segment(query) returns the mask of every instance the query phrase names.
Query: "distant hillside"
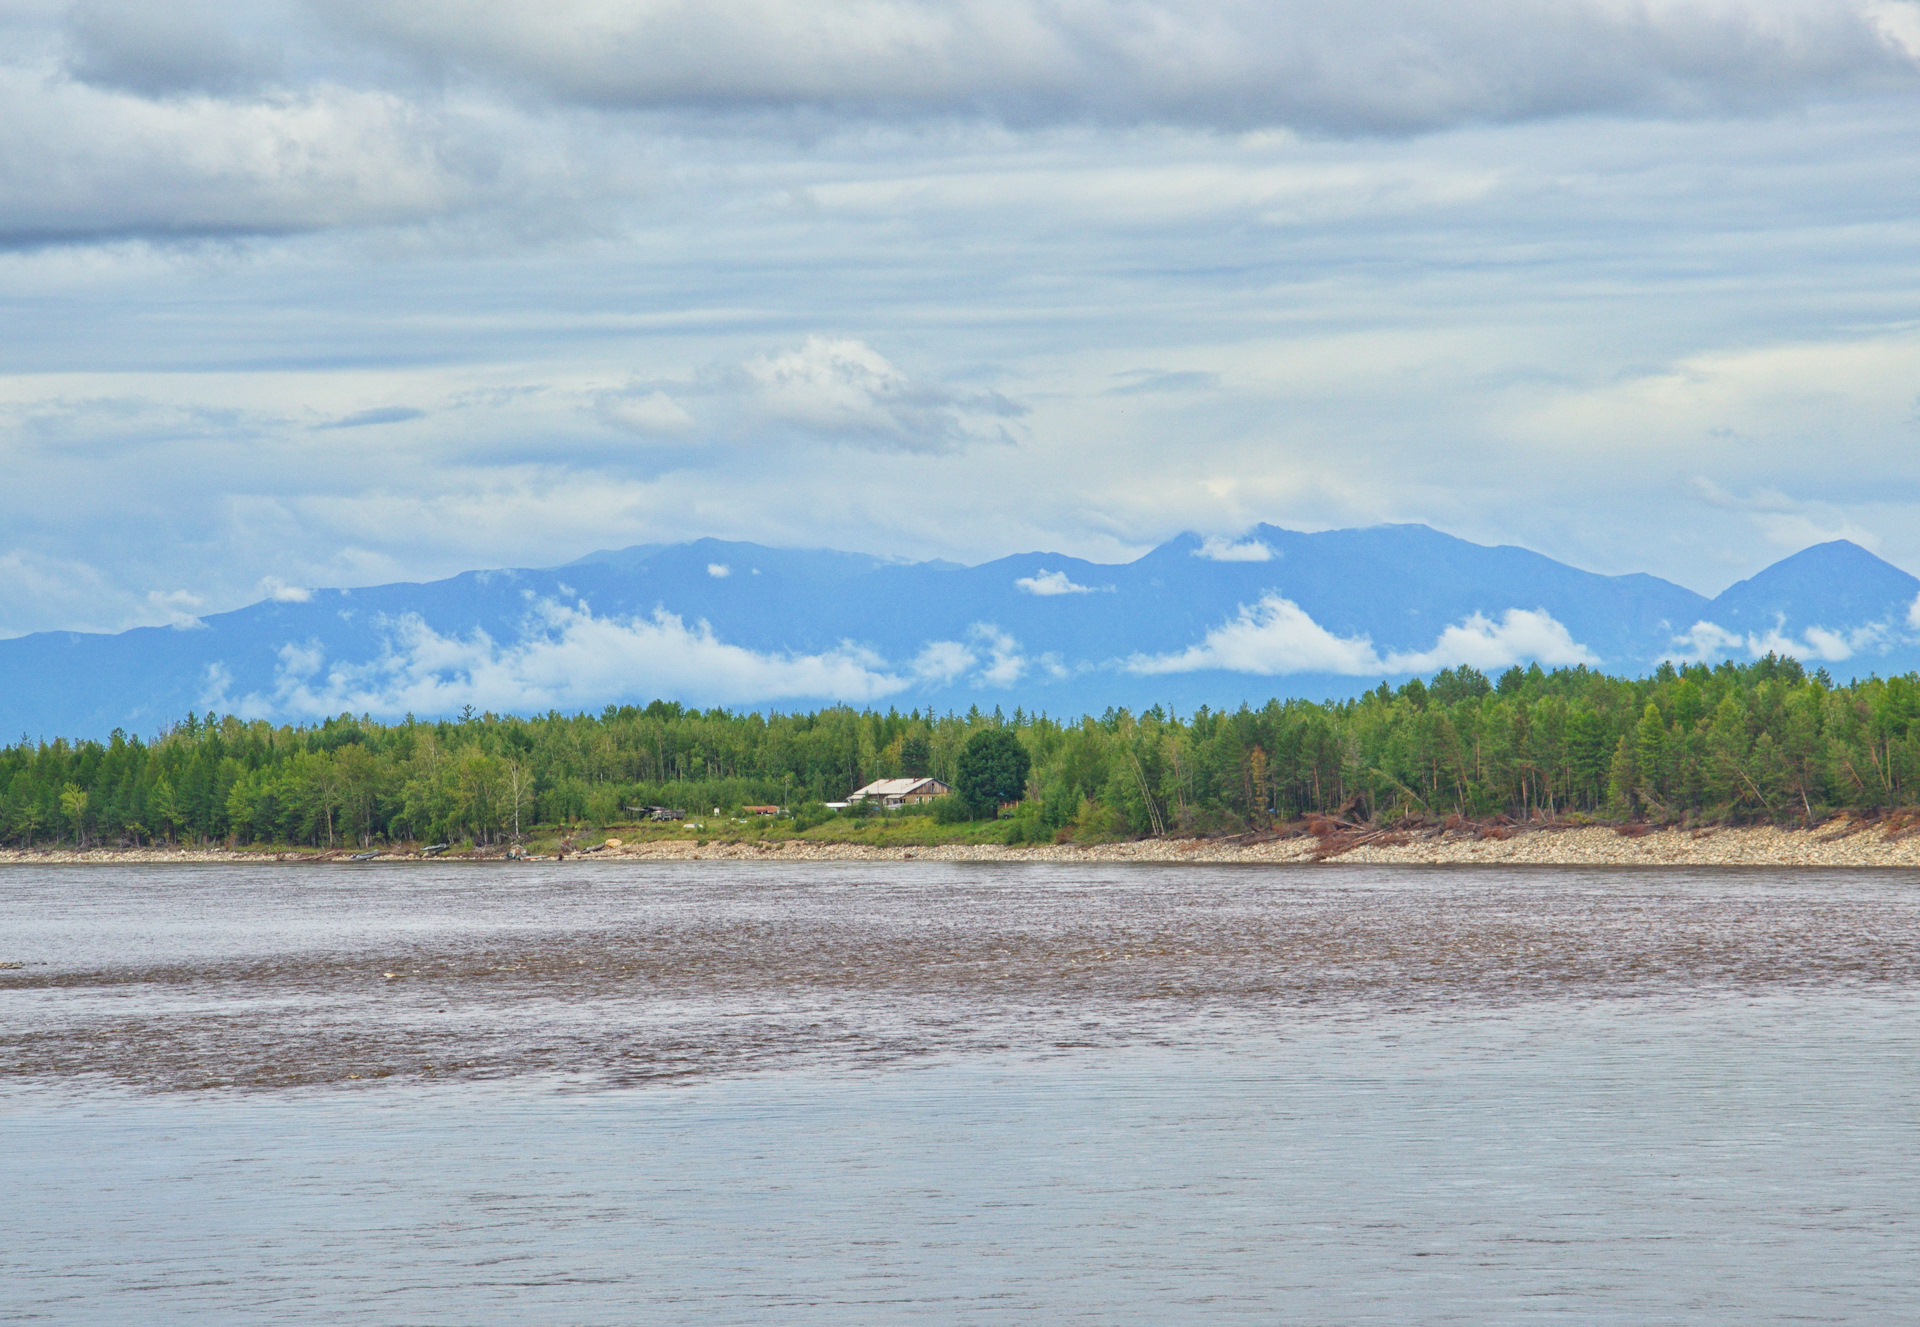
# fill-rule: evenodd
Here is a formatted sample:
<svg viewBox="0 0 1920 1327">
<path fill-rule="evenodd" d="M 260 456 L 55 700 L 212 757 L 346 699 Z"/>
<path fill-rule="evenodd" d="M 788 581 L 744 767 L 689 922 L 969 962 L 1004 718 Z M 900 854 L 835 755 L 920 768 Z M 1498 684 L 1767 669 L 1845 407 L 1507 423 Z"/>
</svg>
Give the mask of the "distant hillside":
<svg viewBox="0 0 1920 1327">
<path fill-rule="evenodd" d="M 1840 678 L 1920 668 L 1920 580 L 1844 541 L 1806 549 L 1711 600 L 1649 575 L 1599 576 L 1516 547 L 1484 547 L 1414 524 L 1307 534 L 1264 525 L 1231 542 L 1184 534 L 1129 564 L 1099 564 L 1052 553 L 1024 553 L 973 567 L 710 540 L 603 551 L 558 568 L 475 571 L 436 582 L 313 591 L 207 617 L 194 629 L 146 628 L 115 635 L 46 632 L 0 643 L 0 725 L 32 735 L 100 736 L 116 727 L 147 733 L 193 710 L 292 720 L 350 711 L 385 716 L 586 708 L 663 697 L 703 706 L 802 708 L 838 701 L 940 710 L 1024 706 L 1065 714 L 1165 703 L 1184 711 L 1294 694 L 1324 699 L 1463 662 L 1490 673 L 1532 662 L 1640 673 L 1664 658 L 1715 660 L 1787 652 Z"/>
</svg>

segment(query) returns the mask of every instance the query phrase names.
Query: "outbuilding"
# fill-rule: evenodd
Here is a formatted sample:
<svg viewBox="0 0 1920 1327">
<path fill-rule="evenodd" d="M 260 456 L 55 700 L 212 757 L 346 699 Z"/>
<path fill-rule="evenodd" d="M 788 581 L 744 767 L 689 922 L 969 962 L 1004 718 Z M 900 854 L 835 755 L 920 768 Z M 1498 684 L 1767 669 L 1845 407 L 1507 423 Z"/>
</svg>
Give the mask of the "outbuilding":
<svg viewBox="0 0 1920 1327">
<path fill-rule="evenodd" d="M 941 781 L 931 778 L 895 778 L 875 781 L 852 793 L 849 800 L 855 802 L 875 800 L 890 808 L 921 804 L 951 793 L 951 788 Z"/>
</svg>

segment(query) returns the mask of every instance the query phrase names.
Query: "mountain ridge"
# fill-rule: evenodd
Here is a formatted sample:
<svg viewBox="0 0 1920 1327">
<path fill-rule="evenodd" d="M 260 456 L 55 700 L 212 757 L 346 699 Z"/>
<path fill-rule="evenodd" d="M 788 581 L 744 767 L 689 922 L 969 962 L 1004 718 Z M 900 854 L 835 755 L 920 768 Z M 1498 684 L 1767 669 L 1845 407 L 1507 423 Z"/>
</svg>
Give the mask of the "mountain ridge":
<svg viewBox="0 0 1920 1327">
<path fill-rule="evenodd" d="M 1779 651 L 1843 676 L 1920 667 L 1920 580 L 1846 540 L 1805 548 L 1710 598 L 1652 575 L 1591 573 L 1515 545 L 1479 545 L 1418 524 L 1303 533 L 1262 524 L 1231 540 L 1183 533 L 1127 563 L 1099 563 L 1048 552 L 1017 553 L 972 566 L 708 539 L 600 550 L 556 567 L 469 571 L 438 580 L 288 593 L 201 619 L 194 628 L 148 627 L 115 634 L 49 632 L 0 641 L 0 723 L 27 734 L 101 736 L 115 727 L 144 731 L 207 709 L 283 721 L 361 710 L 384 715 L 588 708 L 662 698 L 742 708 L 800 708 L 840 702 L 941 708 L 1022 704 L 1064 713 L 1163 703 L 1185 709 L 1294 695 L 1328 699 L 1459 663 L 1493 672 L 1517 662 L 1641 672 L 1664 660 L 1709 662 Z"/>
</svg>

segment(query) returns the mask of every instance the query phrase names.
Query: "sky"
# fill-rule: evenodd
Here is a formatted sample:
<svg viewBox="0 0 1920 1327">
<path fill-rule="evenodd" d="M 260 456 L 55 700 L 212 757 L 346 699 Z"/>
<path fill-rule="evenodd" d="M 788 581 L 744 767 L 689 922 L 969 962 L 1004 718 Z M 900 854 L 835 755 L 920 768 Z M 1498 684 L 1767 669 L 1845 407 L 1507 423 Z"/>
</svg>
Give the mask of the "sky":
<svg viewBox="0 0 1920 1327">
<path fill-rule="evenodd" d="M 0 0 L 0 635 L 179 622 L 280 594 L 566 561 L 594 549 L 708 536 L 972 562 L 1032 549 L 1119 562 L 1185 530 L 1226 539 L 1260 521 L 1309 530 L 1408 520 L 1610 573 L 1648 571 L 1710 594 L 1809 544 L 1845 537 L 1920 572 L 1920 5 L 1889 0 L 1353 0 L 1337 5 L 1284 0 L 702 0 L 249 0 Z"/>
</svg>

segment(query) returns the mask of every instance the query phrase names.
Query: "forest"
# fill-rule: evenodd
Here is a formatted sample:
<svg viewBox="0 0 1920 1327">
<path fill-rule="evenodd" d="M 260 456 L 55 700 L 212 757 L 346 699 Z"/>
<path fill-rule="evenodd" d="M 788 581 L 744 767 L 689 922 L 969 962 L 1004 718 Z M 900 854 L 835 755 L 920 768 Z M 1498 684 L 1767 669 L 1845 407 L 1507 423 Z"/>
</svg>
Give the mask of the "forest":
<svg viewBox="0 0 1920 1327">
<path fill-rule="evenodd" d="M 948 814 L 1012 816 L 1033 840 L 1093 832 L 1114 836 L 1248 833 L 1314 813 L 1370 823 L 1445 817 L 1717 823 L 1812 823 L 1836 811 L 1905 807 L 1920 771 L 1920 675 L 1837 684 L 1791 658 L 1770 655 L 1749 664 L 1660 668 L 1642 679 L 1613 677 L 1587 669 L 1509 669 L 1495 681 L 1466 666 L 1341 701 L 1274 700 L 1261 707 L 1173 715 L 1158 707 L 1064 720 L 1027 712 L 906 713 L 836 708 L 789 714 L 688 709 L 671 702 L 524 717 L 467 712 L 457 719 L 384 722 L 348 715 L 301 727 L 192 715 L 147 740 L 116 731 L 108 741 L 28 741 L 0 750 L 0 839 L 14 846 L 188 843 L 359 845 L 429 841 L 499 843 L 543 827 L 608 826 L 649 805 L 726 810 L 761 802 L 796 809 L 805 824 L 872 778 L 929 774 L 951 782 L 962 748 L 982 729 L 1009 729 L 1031 757 L 1024 799 L 1014 808 L 947 807 Z"/>
</svg>

